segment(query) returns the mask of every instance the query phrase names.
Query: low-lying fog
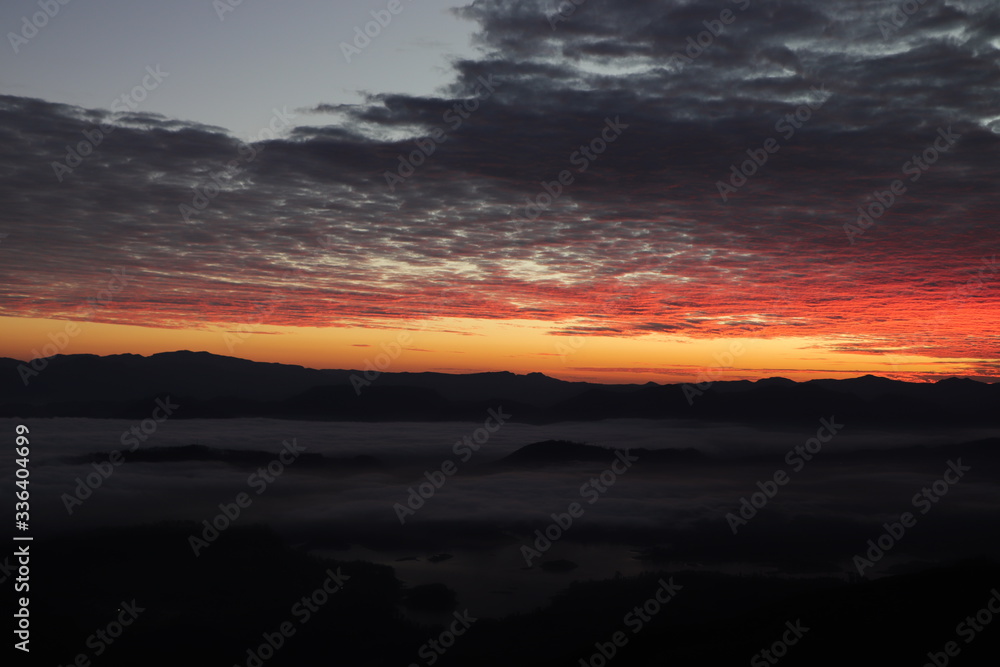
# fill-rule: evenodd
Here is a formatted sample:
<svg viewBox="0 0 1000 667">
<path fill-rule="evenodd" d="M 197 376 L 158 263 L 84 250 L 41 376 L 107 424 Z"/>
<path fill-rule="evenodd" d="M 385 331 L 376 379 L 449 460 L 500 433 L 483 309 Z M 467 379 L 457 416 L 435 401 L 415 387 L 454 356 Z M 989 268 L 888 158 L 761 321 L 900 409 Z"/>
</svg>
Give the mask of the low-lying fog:
<svg viewBox="0 0 1000 667">
<path fill-rule="evenodd" d="M 788 575 L 845 574 L 855 569 L 853 559 L 905 512 L 912 512 L 917 522 L 866 575 L 876 577 L 918 563 L 962 556 L 999 553 L 993 530 L 1000 518 L 997 460 L 986 448 L 906 450 L 915 445 L 946 446 L 1000 436 L 996 430 L 883 432 L 843 427 L 806 460 L 800 450 L 830 415 L 818 415 L 812 428 L 769 430 L 733 425 L 627 420 L 535 426 L 508 422 L 489 434 L 479 423 L 359 423 L 264 420 L 165 420 L 131 452 L 120 440 L 138 422 L 82 419 L 30 419 L 33 533 L 43 535 L 166 520 L 211 520 L 244 492 L 251 501 L 233 524 L 268 523 L 292 543 L 340 559 L 362 559 L 391 565 L 406 584 L 442 582 L 459 592 L 459 606 L 474 607 L 486 616 L 533 608 L 573 580 L 629 576 L 646 569 L 676 566 L 746 572 L 776 572 Z M 635 451 L 691 448 L 706 456 L 666 461 L 642 460 L 599 478 L 617 460 L 613 451 L 587 462 L 497 464 L 500 460 L 530 443 L 564 440 Z M 535 530 L 544 530 L 573 503 L 581 510 L 555 542 L 528 566 L 522 544 L 537 548 Z M 273 477 L 249 477 L 293 440 L 305 452 Z M 742 500 L 759 491 L 758 480 L 775 493 L 750 517 L 734 524 Z M 942 496 L 921 501 L 913 497 L 933 486 L 959 457 L 967 472 L 950 474 Z M 93 460 L 103 461 L 117 448 L 126 459 L 105 479 L 95 475 Z M 444 483 L 420 504 L 408 492 L 427 480 L 425 470 Z M 200 454 L 168 457 L 157 448 L 179 448 L 194 444 L 213 448 Z M 235 459 L 223 450 L 261 452 L 256 460 Z M 13 477 L 12 454 L 0 461 L 3 477 Z M 767 485 L 780 470 L 788 476 L 784 485 Z M 2 420 L 7 433 L 14 434 L 15 420 Z M 89 474 L 93 489 L 79 487 Z"/>
</svg>

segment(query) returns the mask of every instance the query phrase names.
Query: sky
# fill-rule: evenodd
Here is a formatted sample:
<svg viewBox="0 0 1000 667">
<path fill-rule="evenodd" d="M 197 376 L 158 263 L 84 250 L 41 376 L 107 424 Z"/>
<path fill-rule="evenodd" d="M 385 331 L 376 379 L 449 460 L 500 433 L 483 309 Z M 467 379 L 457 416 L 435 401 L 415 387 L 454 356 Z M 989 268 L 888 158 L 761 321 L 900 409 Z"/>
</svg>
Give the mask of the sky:
<svg viewBox="0 0 1000 667">
<path fill-rule="evenodd" d="M 458 372 L 505 370 L 603 382 L 679 382 L 727 379 L 851 377 L 868 373 L 923 382 L 954 376 L 1000 380 L 1000 334 L 996 328 L 1000 121 L 1000 5 L 987 0 L 930 0 L 926 2 L 753 0 L 522 2 L 259 2 L 72 0 L 65 5 L 12 0 L 0 6 L 0 276 L 0 355 L 25 360 L 57 353 L 140 354 L 186 349 L 315 367 Z"/>
</svg>

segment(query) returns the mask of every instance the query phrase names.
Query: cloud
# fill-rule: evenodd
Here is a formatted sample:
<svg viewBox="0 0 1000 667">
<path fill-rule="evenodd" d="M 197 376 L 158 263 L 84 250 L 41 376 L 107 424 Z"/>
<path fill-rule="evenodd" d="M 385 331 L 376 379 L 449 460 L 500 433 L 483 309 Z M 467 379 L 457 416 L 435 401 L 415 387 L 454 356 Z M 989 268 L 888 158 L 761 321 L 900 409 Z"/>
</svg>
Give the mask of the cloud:
<svg viewBox="0 0 1000 667">
<path fill-rule="evenodd" d="M 986 335 L 997 293 L 988 277 L 962 301 L 953 295 L 997 251 L 997 107 L 1000 97 L 1000 10 L 986 2 L 927 3 L 887 37 L 879 26 L 893 7 L 842 0 L 827 3 L 763 0 L 741 3 L 588 0 L 552 29 L 550 3 L 486 0 L 456 11 L 480 24 L 481 58 L 454 62 L 454 84 L 432 96 L 373 93 L 360 105 L 319 105 L 311 111 L 336 113 L 334 125 L 290 127 L 278 136 L 249 145 L 217 128 L 151 114 L 121 114 L 0 95 L 0 225 L 7 292 L 0 298 L 0 315 L 70 318 L 117 268 L 134 280 L 94 317 L 101 321 L 171 327 L 241 322 L 262 292 L 282 296 L 265 325 L 364 326 L 379 318 L 463 317 L 485 319 L 528 317 L 552 322 L 554 333 L 636 335 L 673 332 L 709 337 L 746 333 L 770 337 L 847 335 L 839 349 L 904 348 L 953 357 L 995 359 L 998 340 Z M 933 144 L 941 127 L 960 136 L 853 245 L 843 228 L 904 172 L 904 165 Z M 724 202 L 717 186 L 771 138 L 781 147 Z M 533 221 L 517 219 L 565 170 L 574 178 Z M 598 139 L 610 118 L 628 126 L 581 170 L 580 153 Z M 391 190 L 385 177 L 419 152 L 417 137 L 435 151 Z M 684 52 L 725 9 L 734 17 L 694 58 Z M 97 144 L 69 173 L 53 167 L 82 144 Z M 823 103 L 796 127 L 785 117 L 820 99 Z M 200 192 L 208 205 L 185 219 L 180 205 L 194 206 Z M 933 316 L 936 324 L 916 342 L 913 331 Z M 485 96 L 482 82 L 492 77 L 495 91 Z M 102 122 L 114 130 L 92 141 Z M 425 138 L 438 129 L 442 142 Z"/>
</svg>

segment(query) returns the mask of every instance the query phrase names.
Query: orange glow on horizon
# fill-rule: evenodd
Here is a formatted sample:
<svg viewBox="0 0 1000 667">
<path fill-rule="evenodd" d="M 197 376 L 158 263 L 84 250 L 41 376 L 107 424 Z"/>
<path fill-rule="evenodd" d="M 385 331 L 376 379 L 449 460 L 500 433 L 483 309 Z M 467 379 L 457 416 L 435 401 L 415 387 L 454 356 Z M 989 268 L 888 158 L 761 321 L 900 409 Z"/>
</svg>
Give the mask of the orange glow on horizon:
<svg viewBox="0 0 1000 667">
<path fill-rule="evenodd" d="M 386 371 L 466 373 L 491 371 L 534 372 L 565 380 L 611 383 L 675 383 L 720 380 L 752 380 L 779 376 L 799 381 L 823 378 L 846 378 L 870 374 L 913 381 L 934 380 L 952 376 L 976 376 L 975 368 L 988 360 L 970 358 L 937 358 L 917 355 L 899 356 L 836 350 L 843 337 L 759 337 L 699 338 L 657 333 L 634 336 L 587 335 L 581 336 L 552 335 L 552 322 L 528 320 L 478 320 L 447 318 L 408 323 L 386 322 L 382 327 L 302 327 L 255 325 L 193 329 L 170 329 L 66 320 L 0 317 L 5 336 L 0 346 L 0 356 L 24 360 L 56 354 L 151 354 L 186 349 L 265 362 L 292 364 L 313 368 L 363 369 L 369 363 Z"/>
</svg>

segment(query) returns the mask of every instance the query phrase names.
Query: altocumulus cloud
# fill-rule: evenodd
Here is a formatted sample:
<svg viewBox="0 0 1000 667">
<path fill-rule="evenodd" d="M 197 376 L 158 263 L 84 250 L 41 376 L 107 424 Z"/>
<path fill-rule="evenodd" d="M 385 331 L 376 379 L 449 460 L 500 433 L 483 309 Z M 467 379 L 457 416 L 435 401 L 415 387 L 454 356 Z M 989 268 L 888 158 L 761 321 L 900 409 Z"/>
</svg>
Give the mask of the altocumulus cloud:
<svg viewBox="0 0 1000 667">
<path fill-rule="evenodd" d="M 3 270 L 10 288 L 0 299 L 0 315 L 66 317 L 110 268 L 128 270 L 139 286 L 99 314 L 100 320 L 173 327 L 202 326 L 201 312 L 220 322 L 238 322 L 261 289 L 289 289 L 285 305 L 268 315 L 267 325 L 367 324 L 376 318 L 436 316 L 491 318 L 527 316 L 552 322 L 553 330 L 620 335 L 676 330 L 692 336 L 725 336 L 768 322 L 767 335 L 819 335 L 842 332 L 845 318 L 872 340 L 893 348 L 996 248 L 1000 7 L 976 0 L 926 4 L 888 37 L 878 27 L 895 8 L 890 4 L 756 0 L 748 4 L 697 58 L 678 68 L 673 58 L 720 13 L 719 2 L 587 1 L 551 30 L 552 3 L 485 0 L 454 11 L 478 23 L 481 58 L 454 62 L 454 84 L 434 95 L 371 94 L 361 106 L 316 105 L 331 123 L 296 127 L 253 145 L 257 152 L 200 215 L 185 221 L 177 209 L 238 154 L 243 141 L 218 128 L 142 113 L 115 113 L 0 95 L 0 229 L 5 233 Z M 895 170 L 934 139 L 937 127 L 952 127 L 963 139 L 852 247 L 841 229 Z M 630 128 L 534 224 L 515 226 L 515 211 L 565 167 L 567 153 L 590 141 L 607 116 L 620 117 Z M 813 86 L 829 91 L 821 107 L 725 205 L 719 201 L 714 182 L 773 133 L 775 120 L 811 99 Z M 405 183 L 388 192 L 382 175 L 456 104 L 474 98 L 477 82 L 492 75 L 502 83 Z M 939 355 L 986 358 L 996 353 L 996 340 L 963 323 L 939 327 L 923 347 Z M 54 178 L 51 165 L 101 122 L 116 128 L 63 183 Z M 594 316 L 594 302 L 622 293 L 633 295 L 629 308 Z M 793 293 L 787 316 L 758 307 L 779 291 Z M 976 303 L 997 299 L 993 290 L 981 290 Z M 282 277 L 298 269 L 295 289 Z"/>
</svg>

